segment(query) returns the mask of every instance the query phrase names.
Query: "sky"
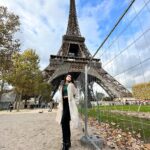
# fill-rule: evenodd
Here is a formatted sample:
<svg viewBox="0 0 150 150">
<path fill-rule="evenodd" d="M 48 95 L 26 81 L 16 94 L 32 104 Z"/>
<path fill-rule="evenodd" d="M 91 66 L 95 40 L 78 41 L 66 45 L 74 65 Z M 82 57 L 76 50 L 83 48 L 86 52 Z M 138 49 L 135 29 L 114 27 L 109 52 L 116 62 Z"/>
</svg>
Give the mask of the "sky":
<svg viewBox="0 0 150 150">
<path fill-rule="evenodd" d="M 120 82 L 124 85 L 129 88 L 134 84 L 137 83 L 150 81 L 150 62 L 149 58 L 150 54 L 150 42 L 146 39 L 150 38 L 150 5 L 149 0 L 136 0 L 135 4 L 121 22 L 100 51 L 96 56 L 96 58 L 100 58 L 102 62 L 103 68 L 107 71 Z M 28 0 L 0 0 L 0 6 L 7 6 L 9 11 L 13 12 L 17 15 L 19 15 L 21 24 L 20 29 L 16 36 L 21 42 L 21 51 L 30 48 L 35 49 L 40 57 L 40 67 L 42 70 L 47 67 L 49 63 L 49 59 L 50 55 L 56 55 L 60 47 L 61 47 L 62 37 L 66 32 L 67 25 L 68 21 L 69 7 L 69 0 Z M 85 43 L 91 53 L 94 54 L 97 49 L 104 39 L 108 34 L 116 22 L 130 2 L 130 0 L 76 0 L 76 5 L 79 25 L 82 36 L 86 39 Z M 141 10 L 141 12 L 135 20 L 134 18 Z M 111 43 L 118 37 L 118 39 L 112 44 Z M 131 21 L 133 22 L 129 25 L 127 24 Z M 144 34 L 139 40 L 139 38 L 144 32 Z M 137 65 L 138 66 L 132 69 L 132 67 Z M 122 31 L 125 29 L 125 32 Z M 145 4 L 147 4 L 145 8 Z M 131 44 L 132 42 L 135 44 Z M 112 46 L 108 46 L 111 44 Z"/>
</svg>

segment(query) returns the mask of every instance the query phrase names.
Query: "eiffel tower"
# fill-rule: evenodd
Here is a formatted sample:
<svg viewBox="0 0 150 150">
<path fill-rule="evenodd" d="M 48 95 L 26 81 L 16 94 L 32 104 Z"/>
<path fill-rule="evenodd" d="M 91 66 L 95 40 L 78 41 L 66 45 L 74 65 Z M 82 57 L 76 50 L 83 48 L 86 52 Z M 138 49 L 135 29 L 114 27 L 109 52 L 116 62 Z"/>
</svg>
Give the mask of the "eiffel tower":
<svg viewBox="0 0 150 150">
<path fill-rule="evenodd" d="M 80 30 L 79 28 L 76 10 L 75 0 L 70 0 L 70 10 L 69 14 L 68 25 L 66 33 L 63 37 L 62 40 L 62 44 L 60 50 L 59 50 L 57 55 L 50 55 L 50 62 L 48 66 L 44 69 L 44 75 L 48 82 L 52 84 L 53 95 L 54 95 L 61 81 L 64 77 L 67 72 L 71 73 L 72 74 L 75 81 L 84 70 L 85 65 L 89 62 L 92 57 L 92 56 L 87 48 L 85 44 L 85 38 L 81 36 Z M 132 96 L 130 92 L 122 85 L 107 72 L 102 68 L 102 65 L 100 59 L 95 59 L 95 58 L 90 62 L 91 66 L 88 75 L 90 79 L 89 83 L 89 99 L 94 99 L 93 96 L 93 82 L 95 82 L 101 86 L 111 98 L 122 97 L 130 97 Z"/>
</svg>

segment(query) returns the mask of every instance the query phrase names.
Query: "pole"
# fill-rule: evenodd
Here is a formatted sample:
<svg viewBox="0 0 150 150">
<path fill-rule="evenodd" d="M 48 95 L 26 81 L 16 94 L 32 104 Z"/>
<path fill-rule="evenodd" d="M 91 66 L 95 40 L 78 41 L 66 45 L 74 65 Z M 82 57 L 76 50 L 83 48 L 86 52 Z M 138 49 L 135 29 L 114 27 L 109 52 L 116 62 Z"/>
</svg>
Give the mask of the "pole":
<svg viewBox="0 0 150 150">
<path fill-rule="evenodd" d="M 87 125 L 88 114 L 87 113 L 87 108 L 88 94 L 88 67 L 89 66 L 85 65 L 85 136 L 88 136 Z"/>
<path fill-rule="evenodd" d="M 92 148 L 93 150 L 93 148 L 97 150 L 101 150 L 103 148 L 104 144 L 104 140 L 101 138 L 97 136 L 91 135 L 89 136 L 87 128 L 88 114 L 88 110 L 87 112 L 88 106 L 88 70 L 91 68 L 89 67 L 88 66 L 86 63 L 85 68 L 85 95 L 84 99 L 85 105 L 85 121 L 84 119 L 85 123 L 85 135 L 80 139 L 81 143 L 82 144 L 87 145 L 87 146 Z"/>
</svg>

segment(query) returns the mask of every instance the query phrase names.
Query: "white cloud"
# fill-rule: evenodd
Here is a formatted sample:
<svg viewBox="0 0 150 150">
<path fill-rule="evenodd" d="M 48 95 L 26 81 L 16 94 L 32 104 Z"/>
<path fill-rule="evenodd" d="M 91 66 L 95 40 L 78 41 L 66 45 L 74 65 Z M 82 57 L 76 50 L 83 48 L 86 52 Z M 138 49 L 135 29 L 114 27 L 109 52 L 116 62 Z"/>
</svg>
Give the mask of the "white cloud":
<svg viewBox="0 0 150 150">
<path fill-rule="evenodd" d="M 124 85 L 129 88 L 131 88 L 133 84 L 139 83 L 142 82 L 149 82 L 150 80 L 150 43 L 148 40 L 150 37 L 150 23 L 149 19 L 150 15 L 150 11 L 149 11 L 146 6 L 145 8 L 135 20 L 119 38 L 110 48 L 111 49 L 106 49 L 106 51 L 102 56 L 103 63 L 103 67 L 120 82 Z M 127 25 L 127 21 L 129 22 L 136 14 L 137 13 L 133 13 L 131 18 L 131 14 L 127 15 L 128 20 L 124 20 Z M 132 42 L 134 44 L 133 45 L 129 47 L 129 46 Z M 120 33 L 122 31 L 121 27 L 120 29 Z M 136 6 L 141 4 L 139 3 L 140 4 L 136 4 Z M 109 45 L 108 41 L 106 44 Z M 140 11 L 140 9 L 137 10 Z"/>
<path fill-rule="evenodd" d="M 66 28 L 68 13 L 68 12 L 67 8 L 69 3 L 67 0 L 65 1 L 60 2 L 59 0 L 46 1 L 40 0 L 36 2 L 33 0 L 28 1 L 24 0 L 20 1 L 21 0 L 0 0 L 0 5 L 2 5 L 7 6 L 9 10 L 13 11 L 16 14 L 20 16 L 21 28 L 21 32 L 17 33 L 17 37 L 22 40 L 21 41 L 22 45 L 21 49 L 22 51 L 28 48 L 32 48 L 36 50 L 40 57 L 41 61 L 40 65 L 42 69 L 46 67 L 49 63 L 49 55 L 52 54 L 56 54 L 59 49 L 61 45 L 61 40 L 62 36 L 65 32 Z"/>
<path fill-rule="evenodd" d="M 94 54 L 94 53 L 99 46 L 99 45 L 102 41 L 103 40 L 101 35 L 103 31 L 99 28 L 101 28 L 102 21 L 107 20 L 109 20 L 111 16 L 111 12 L 114 7 L 114 0 L 110 0 L 109 2 L 107 1 L 101 1 L 95 6 L 94 4 L 94 6 L 90 3 L 87 2 L 87 5 L 85 2 L 85 5 L 79 11 L 80 15 L 79 18 L 80 26 L 82 33 L 86 38 L 86 42 L 91 53 Z"/>
<path fill-rule="evenodd" d="M 40 64 L 42 69 L 48 65 L 49 61 L 49 54 L 57 54 L 61 44 L 62 35 L 65 34 L 67 26 L 68 21 L 69 7 L 69 0 L 59 1 L 61 0 L 50 0 L 52 1 L 44 0 L 39 0 L 35 2 L 34 0 L 27 1 L 25 0 L 0 0 L 0 5 L 8 6 L 8 9 L 12 11 L 16 14 L 20 16 L 21 26 L 21 32 L 17 34 L 17 37 L 21 39 L 22 45 L 22 51 L 28 48 L 32 48 L 37 50 L 37 52 L 40 56 L 41 60 L 41 64 Z M 86 37 L 86 42 L 87 46 L 92 53 L 98 47 L 101 40 L 100 35 L 102 31 L 99 28 L 99 24 L 101 20 L 105 19 L 110 17 L 110 12 L 113 7 L 113 0 L 110 0 L 109 3 L 107 1 L 101 2 L 96 6 L 88 5 L 85 3 L 84 7 L 79 10 L 80 6 L 80 1 L 77 1 L 77 9 L 79 20 L 79 24 L 81 28 L 81 32 L 84 37 Z M 102 12 L 104 15 L 99 16 Z"/>
</svg>

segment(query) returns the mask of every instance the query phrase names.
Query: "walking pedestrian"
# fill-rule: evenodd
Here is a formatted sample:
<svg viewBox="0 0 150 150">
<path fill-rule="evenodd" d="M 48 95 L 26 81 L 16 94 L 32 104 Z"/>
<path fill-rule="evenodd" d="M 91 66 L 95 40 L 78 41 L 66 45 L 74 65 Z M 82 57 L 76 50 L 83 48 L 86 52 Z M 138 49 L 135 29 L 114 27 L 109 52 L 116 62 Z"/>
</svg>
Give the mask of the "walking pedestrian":
<svg viewBox="0 0 150 150">
<path fill-rule="evenodd" d="M 10 101 L 8 108 L 9 106 L 10 113 L 13 109 L 13 105 Z"/>
</svg>

